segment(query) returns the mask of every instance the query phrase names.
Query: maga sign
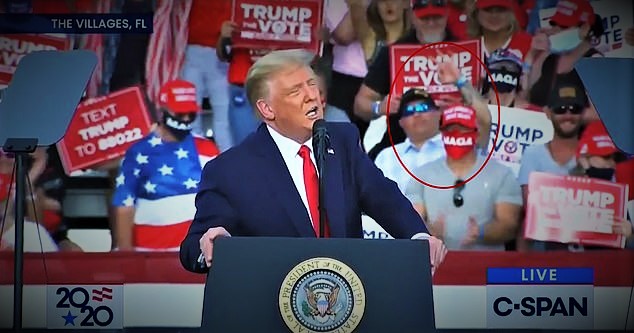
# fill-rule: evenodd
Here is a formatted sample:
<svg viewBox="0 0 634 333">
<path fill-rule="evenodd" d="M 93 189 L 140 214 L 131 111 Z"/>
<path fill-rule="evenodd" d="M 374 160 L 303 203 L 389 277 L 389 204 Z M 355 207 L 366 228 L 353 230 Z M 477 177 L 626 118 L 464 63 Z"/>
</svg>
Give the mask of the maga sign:
<svg viewBox="0 0 634 333">
<path fill-rule="evenodd" d="M 63 139 L 58 144 L 63 166 L 68 174 L 78 170 L 94 166 L 122 156 L 133 143 L 143 138 L 149 131 L 151 124 L 143 98 L 138 87 L 131 87 L 106 96 L 88 100 L 80 104 Z"/>
<path fill-rule="evenodd" d="M 323 13 L 323 2 L 319 0 L 296 0 L 292 1 L 278 0 L 233 0 L 233 21 L 238 25 L 238 32 L 232 38 L 232 42 L 235 47 L 240 47 L 258 49 L 268 48 L 275 49 L 286 49 L 299 48 L 308 49 L 316 53 L 320 51 L 321 42 L 317 39 L 319 26 L 321 26 Z"/>
<path fill-rule="evenodd" d="M 21 59 L 27 54 L 37 51 L 64 51 L 69 49 L 70 45 L 70 40 L 66 38 L 55 37 L 46 35 L 16 34 L 9 35 L 0 35 L 0 85 L 8 85 Z"/>
<path fill-rule="evenodd" d="M 568 176 L 561 176 L 538 172 L 534 172 L 529 176 L 527 209 L 524 236 L 530 239 L 563 243 L 572 243 L 620 248 L 624 247 L 626 238 L 622 235 L 614 234 L 612 228 L 616 216 L 625 218 L 628 189 L 627 185 L 594 179 Z"/>
<path fill-rule="evenodd" d="M 551 122 L 543 112 L 532 111 L 516 108 L 504 107 L 500 107 L 500 112 L 502 120 L 497 142 L 494 142 L 496 132 L 500 126 L 498 118 L 497 105 L 489 105 L 489 109 L 492 119 L 490 138 L 489 151 L 493 150 L 492 157 L 504 165 L 512 169 L 517 178 L 519 171 L 523 154 L 526 148 L 532 145 L 548 143 L 553 137 L 554 130 Z"/>
<path fill-rule="evenodd" d="M 399 44 L 390 46 L 390 63 L 391 79 L 394 85 L 393 90 L 395 94 L 400 95 L 412 88 L 422 88 L 429 92 L 436 99 L 440 99 L 444 96 L 460 96 L 458 89 L 452 84 L 442 84 L 438 75 L 438 63 L 452 61 L 464 76 L 476 87 L 480 84 L 480 62 L 473 55 L 481 55 L 481 48 L 479 39 L 454 43 L 466 47 L 467 51 L 455 45 L 447 44 L 432 45 L 424 48 L 420 45 L 407 45 Z"/>
</svg>

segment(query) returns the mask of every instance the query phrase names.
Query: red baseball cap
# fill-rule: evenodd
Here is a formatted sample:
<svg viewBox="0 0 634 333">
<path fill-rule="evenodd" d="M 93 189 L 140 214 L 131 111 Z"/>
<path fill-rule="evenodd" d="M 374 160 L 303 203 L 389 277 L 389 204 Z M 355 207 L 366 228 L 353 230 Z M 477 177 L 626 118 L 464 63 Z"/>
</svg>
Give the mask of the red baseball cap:
<svg viewBox="0 0 634 333">
<path fill-rule="evenodd" d="M 440 126 L 440 130 L 446 127 L 454 124 L 463 126 L 470 129 L 477 130 L 478 128 L 476 112 L 473 108 L 463 105 L 456 105 L 446 108 L 443 112 L 441 117 Z"/>
<path fill-rule="evenodd" d="M 475 4 L 477 9 L 482 9 L 492 7 L 501 7 L 511 9 L 515 9 L 514 0 L 477 0 Z"/>
<path fill-rule="evenodd" d="M 164 107 L 175 113 L 185 113 L 198 112 L 200 108 L 197 102 L 196 89 L 194 85 L 190 82 L 182 80 L 174 80 L 166 83 L 160 88 L 159 101 L 160 106 Z"/>
<path fill-rule="evenodd" d="M 411 6 L 414 13 L 416 17 L 421 18 L 432 16 L 448 16 L 449 12 L 449 9 L 445 0 L 411 0 Z"/>
<path fill-rule="evenodd" d="M 588 124 L 582 134 L 579 143 L 577 153 L 577 157 L 582 155 L 599 156 L 608 156 L 621 152 L 615 146 L 602 121 L 598 120 Z"/>
<path fill-rule="evenodd" d="M 560 0 L 557 5 L 555 14 L 550 19 L 550 25 L 556 25 L 567 28 L 570 27 L 574 27 L 586 23 L 590 25 L 594 24 L 595 18 L 595 14 L 593 9 L 588 0 Z"/>
</svg>

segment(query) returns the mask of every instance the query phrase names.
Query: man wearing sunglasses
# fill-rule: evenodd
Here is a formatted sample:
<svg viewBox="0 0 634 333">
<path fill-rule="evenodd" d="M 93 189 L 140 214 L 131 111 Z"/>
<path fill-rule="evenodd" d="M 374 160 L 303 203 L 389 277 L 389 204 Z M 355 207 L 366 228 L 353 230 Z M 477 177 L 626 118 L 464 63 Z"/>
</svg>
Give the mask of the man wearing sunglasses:
<svg viewBox="0 0 634 333">
<path fill-rule="evenodd" d="M 431 97 L 425 90 L 413 88 L 404 93 L 396 115 L 399 124 L 406 135 L 406 141 L 396 144 L 394 148 L 403 163 L 408 169 L 412 170 L 428 162 L 435 160 L 444 156 L 444 150 L 442 144 L 442 139 L 437 130 L 441 112 Z M 403 168 L 393 151 L 391 146 L 382 150 L 376 158 L 375 163 L 383 172 L 386 177 L 396 182 L 400 190 L 404 192 L 408 183 L 413 177 Z"/>
<path fill-rule="evenodd" d="M 479 174 L 466 183 L 465 181 L 473 176 L 486 161 L 486 156 L 478 150 L 476 144 L 479 128 L 475 110 L 469 106 L 457 105 L 446 108 L 443 112 L 439 126 L 447 157 L 426 164 L 416 169 L 414 173 L 418 178 L 436 186 L 455 186 L 451 189 L 438 189 L 427 186 L 414 179 L 410 181 L 405 194 L 419 213 L 423 216 L 432 235 L 443 240 L 449 250 L 490 250 L 505 251 L 505 242 L 514 239 L 518 225 L 522 204 L 521 190 L 511 169 L 493 160 L 489 161 Z"/>
<path fill-rule="evenodd" d="M 598 44 L 605 31 L 601 17 L 595 13 L 589 0 L 560 0 L 557 5 L 556 12 L 550 19 L 550 27 L 542 29 L 536 33 L 533 39 L 533 46 L 540 50 L 530 59 L 526 59 L 527 66 L 531 68 L 525 93 L 530 103 L 542 106 L 547 105 L 549 93 L 553 87 L 553 82 L 560 80 L 582 82 L 574 66 L 582 57 L 600 57 L 604 56 L 593 46 Z"/>
<path fill-rule="evenodd" d="M 191 135 L 193 124 L 200 110 L 197 101 L 196 87 L 190 82 L 182 80 L 175 80 L 166 83 L 161 87 L 159 99 L 161 120 L 155 130 L 129 148 L 122 162 L 113 197 L 113 204 L 115 208 L 115 229 L 113 235 L 113 246 L 120 251 L 138 250 L 143 251 L 177 251 L 182 240 L 185 236 L 195 212 L 194 198 L 198 189 L 202 167 L 219 153 L 214 143 L 204 138 Z"/>
<path fill-rule="evenodd" d="M 553 139 L 549 142 L 541 145 L 533 145 L 527 148 L 523 155 L 518 176 L 518 180 L 522 188 L 524 202 L 526 204 L 528 180 L 531 172 L 543 172 L 558 175 L 568 175 L 577 164 L 576 155 L 580 134 L 584 126 L 582 115 L 589 106 L 589 102 L 585 91 L 579 82 L 566 82 L 558 81 L 551 94 L 548 105 L 545 109 L 546 114 L 552 123 L 554 131 Z M 518 244 L 518 250 L 527 250 L 527 244 L 521 240 Z"/>
</svg>

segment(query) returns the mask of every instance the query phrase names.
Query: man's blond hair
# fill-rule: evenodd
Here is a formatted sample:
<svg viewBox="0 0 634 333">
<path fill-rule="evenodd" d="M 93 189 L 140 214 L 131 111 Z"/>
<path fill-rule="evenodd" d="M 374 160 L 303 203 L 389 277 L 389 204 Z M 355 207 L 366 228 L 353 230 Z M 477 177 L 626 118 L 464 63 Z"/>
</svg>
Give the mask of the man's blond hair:
<svg viewBox="0 0 634 333">
<path fill-rule="evenodd" d="M 269 93 L 267 84 L 271 77 L 280 71 L 303 66 L 310 68 L 310 64 L 315 56 L 312 52 L 302 49 L 291 49 L 287 50 L 280 50 L 271 52 L 257 60 L 250 68 L 247 74 L 245 84 L 246 94 L 249 102 L 254 109 L 256 108 L 256 102 L 260 99 L 266 97 Z"/>
</svg>

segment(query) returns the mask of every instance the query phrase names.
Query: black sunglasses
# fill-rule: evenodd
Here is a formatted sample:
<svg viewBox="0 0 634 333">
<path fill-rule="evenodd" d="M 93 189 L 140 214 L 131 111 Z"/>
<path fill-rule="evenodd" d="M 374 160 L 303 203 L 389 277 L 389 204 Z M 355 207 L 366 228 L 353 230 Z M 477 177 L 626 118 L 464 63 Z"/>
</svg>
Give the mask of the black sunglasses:
<svg viewBox="0 0 634 333">
<path fill-rule="evenodd" d="M 455 207 L 459 208 L 460 207 L 464 204 L 464 199 L 461 193 L 464 189 L 466 184 L 465 184 L 463 180 L 459 179 L 455 181 L 454 187 L 453 202 Z"/>
<path fill-rule="evenodd" d="M 553 113 L 557 115 L 562 115 L 569 112 L 570 113 L 574 115 L 579 115 L 583 113 L 584 108 L 578 105 L 569 105 L 567 106 L 561 106 L 552 110 Z"/>
<path fill-rule="evenodd" d="M 444 0 L 417 0 L 413 2 L 412 9 L 417 9 L 424 8 L 429 6 L 442 7 L 446 6 L 446 1 Z"/>
</svg>

